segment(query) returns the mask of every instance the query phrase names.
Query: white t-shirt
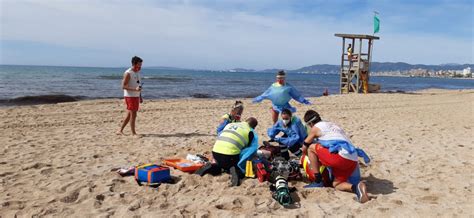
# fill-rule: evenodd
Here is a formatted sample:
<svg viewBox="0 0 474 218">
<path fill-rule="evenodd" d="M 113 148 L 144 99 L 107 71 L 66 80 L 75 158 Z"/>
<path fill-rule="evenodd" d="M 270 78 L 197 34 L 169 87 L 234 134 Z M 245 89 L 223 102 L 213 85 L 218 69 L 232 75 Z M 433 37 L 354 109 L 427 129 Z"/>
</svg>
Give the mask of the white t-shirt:
<svg viewBox="0 0 474 218">
<path fill-rule="evenodd" d="M 141 77 L 139 72 L 135 72 L 131 69 L 133 68 L 130 68 L 124 72 L 124 76 L 125 74 L 129 74 L 130 75 L 130 79 L 128 83 L 128 87 L 131 89 L 136 89 L 141 83 Z M 124 96 L 127 97 L 138 97 L 140 96 L 140 92 L 138 91 L 132 91 L 124 89 Z"/>
<path fill-rule="evenodd" d="M 346 141 L 352 144 L 352 143 L 342 128 L 333 123 L 324 121 L 321 121 L 314 125 L 321 130 L 321 136 L 317 138 L 319 139 L 317 140 L 339 140 Z M 342 148 L 338 153 L 343 158 L 355 161 L 358 161 L 358 157 L 357 152 L 355 152 L 351 154 L 346 150 Z"/>
</svg>

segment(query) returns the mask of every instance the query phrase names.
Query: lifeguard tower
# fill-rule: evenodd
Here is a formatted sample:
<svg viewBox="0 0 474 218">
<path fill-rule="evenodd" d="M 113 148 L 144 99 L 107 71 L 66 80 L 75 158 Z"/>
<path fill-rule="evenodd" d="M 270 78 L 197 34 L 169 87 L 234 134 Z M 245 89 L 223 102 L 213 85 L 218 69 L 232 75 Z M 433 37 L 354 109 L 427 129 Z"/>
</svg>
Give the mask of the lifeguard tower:
<svg viewBox="0 0 474 218">
<path fill-rule="evenodd" d="M 368 93 L 372 89 L 380 89 L 380 86 L 369 87 L 369 81 L 371 58 L 371 54 L 373 46 L 373 40 L 378 40 L 379 37 L 370 35 L 350 34 L 335 34 L 336 37 L 342 37 L 342 43 L 341 67 L 340 74 L 340 94 L 353 93 Z M 352 51 L 347 51 L 346 40 L 347 40 L 348 45 L 351 41 Z M 364 44 L 368 47 L 363 47 L 365 40 L 369 41 Z"/>
</svg>

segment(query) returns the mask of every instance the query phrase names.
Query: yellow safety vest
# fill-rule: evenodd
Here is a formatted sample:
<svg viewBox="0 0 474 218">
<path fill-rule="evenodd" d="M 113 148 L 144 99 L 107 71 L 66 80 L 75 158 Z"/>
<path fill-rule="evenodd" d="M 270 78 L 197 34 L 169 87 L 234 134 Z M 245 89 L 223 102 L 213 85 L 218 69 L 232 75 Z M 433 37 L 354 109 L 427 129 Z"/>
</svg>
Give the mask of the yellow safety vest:
<svg viewBox="0 0 474 218">
<path fill-rule="evenodd" d="M 247 122 L 240 122 L 238 123 L 231 123 L 226 125 L 224 129 L 218 137 L 215 143 L 212 151 L 220 154 L 231 155 L 235 155 L 240 154 L 242 149 L 250 144 L 249 139 L 249 134 L 252 130 Z"/>
</svg>

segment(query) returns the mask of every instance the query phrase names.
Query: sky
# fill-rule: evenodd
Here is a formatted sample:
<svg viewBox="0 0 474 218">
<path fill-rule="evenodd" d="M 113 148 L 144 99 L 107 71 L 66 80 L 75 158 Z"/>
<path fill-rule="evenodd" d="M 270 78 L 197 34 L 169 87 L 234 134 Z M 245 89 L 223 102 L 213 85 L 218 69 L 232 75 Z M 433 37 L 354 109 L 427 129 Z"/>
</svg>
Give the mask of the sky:
<svg viewBox="0 0 474 218">
<path fill-rule="evenodd" d="M 441 0 L 422 1 L 418 0 L 390 0 L 366 1 L 344 0 L 202 0 L 198 1 L 184 0 L 138 0 L 130 1 L 108 0 L 0 0 L 0 64 L 78 66 L 118 67 L 129 65 L 131 57 L 135 55 L 142 57 L 144 66 L 162 66 L 216 70 L 237 68 L 264 69 L 272 68 L 294 69 L 315 64 L 340 64 L 342 39 L 335 37 L 335 33 L 373 34 L 373 22 L 374 10 L 379 13 L 380 25 L 379 40 L 375 41 L 372 60 L 382 62 L 404 62 L 415 64 L 473 63 L 474 49 L 473 41 L 474 17 L 472 1 Z"/>
</svg>

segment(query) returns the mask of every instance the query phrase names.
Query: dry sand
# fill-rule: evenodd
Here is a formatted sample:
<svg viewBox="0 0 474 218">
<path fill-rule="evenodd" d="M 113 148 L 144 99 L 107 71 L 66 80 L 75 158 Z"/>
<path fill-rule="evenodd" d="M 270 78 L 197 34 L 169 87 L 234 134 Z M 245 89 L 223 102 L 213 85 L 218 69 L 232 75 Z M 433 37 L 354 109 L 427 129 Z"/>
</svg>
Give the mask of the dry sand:
<svg viewBox="0 0 474 218">
<path fill-rule="evenodd" d="M 297 115 L 301 117 L 308 108 L 317 109 L 325 119 L 340 124 L 350 135 L 354 143 L 366 150 L 373 160 L 370 166 L 362 168 L 362 176 L 367 182 L 372 200 L 365 204 L 358 204 L 351 193 L 339 192 L 329 188 L 306 190 L 301 182 L 290 184 L 299 190 L 293 195 L 297 203 L 293 208 L 284 208 L 272 199 L 267 184 L 260 183 L 255 179 L 246 179 L 240 187 L 229 187 L 229 175 L 214 177 L 208 175 L 201 177 L 173 170 L 171 174 L 180 180 L 175 184 L 163 184 L 157 189 L 137 185 L 131 177 L 121 177 L 110 170 L 115 167 L 132 165 L 140 163 L 160 163 L 163 158 L 173 156 L 185 157 L 189 153 L 209 153 L 215 138 L 215 128 L 220 116 L 227 112 L 234 100 L 189 99 L 149 101 L 143 104 L 137 122 L 137 132 L 144 135 L 140 138 L 114 135 L 125 112 L 122 100 L 99 100 L 47 105 L 0 108 L 1 125 L 0 176 L 0 217 L 41 215 L 67 217 L 102 216 L 145 216 L 149 217 L 190 216 L 204 217 L 243 216 L 300 216 L 307 217 L 355 215 L 361 217 L 393 217 L 474 216 L 473 204 L 473 130 L 474 116 L 473 112 L 474 90 L 427 90 L 411 94 L 382 94 L 333 96 L 311 99 L 313 106 L 296 105 L 298 109 Z M 245 99 L 244 117 L 255 116 L 260 120 L 257 130 L 261 142 L 270 123 L 269 102 L 251 104 L 249 99 Z M 127 126 L 126 133 L 131 132 Z"/>
</svg>

